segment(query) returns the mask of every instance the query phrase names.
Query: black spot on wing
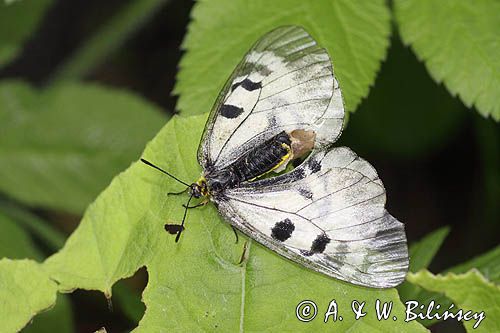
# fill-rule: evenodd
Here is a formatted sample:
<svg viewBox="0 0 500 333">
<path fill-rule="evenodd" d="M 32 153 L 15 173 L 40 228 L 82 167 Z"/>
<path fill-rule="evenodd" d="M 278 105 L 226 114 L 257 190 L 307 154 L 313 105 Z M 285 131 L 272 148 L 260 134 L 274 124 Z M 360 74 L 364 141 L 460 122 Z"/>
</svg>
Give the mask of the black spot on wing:
<svg viewBox="0 0 500 333">
<path fill-rule="evenodd" d="M 312 199 L 313 194 L 309 189 L 303 188 L 299 188 L 298 190 L 300 194 L 301 195 L 306 198 L 308 199 Z"/>
<path fill-rule="evenodd" d="M 318 161 L 314 159 L 312 159 L 308 162 L 308 166 L 311 171 L 311 173 L 315 173 L 320 171 L 321 169 L 321 163 Z"/>
<path fill-rule="evenodd" d="M 241 85 L 245 90 L 250 91 L 251 91 L 262 88 L 261 82 L 254 82 L 248 79 L 246 79 L 242 81 Z"/>
<path fill-rule="evenodd" d="M 251 91 L 262 88 L 261 82 L 254 82 L 247 78 L 240 82 L 238 82 L 236 83 L 231 86 L 231 91 L 234 91 L 237 87 L 241 86 L 243 88 L 248 91 Z"/>
<path fill-rule="evenodd" d="M 236 88 L 240 86 L 242 82 L 236 82 L 238 83 L 234 83 L 231 87 L 231 92 L 235 90 Z"/>
<path fill-rule="evenodd" d="M 284 220 L 276 223 L 274 227 L 271 230 L 271 237 L 276 240 L 283 242 L 287 240 L 287 239 L 291 237 L 291 235 L 295 228 L 294 224 L 292 223 L 290 219 L 287 218 Z"/>
<path fill-rule="evenodd" d="M 327 245 L 330 241 L 330 238 L 325 234 L 321 234 L 317 236 L 317 237 L 313 242 L 311 249 L 312 252 L 317 253 L 321 253 L 325 250 Z"/>
<path fill-rule="evenodd" d="M 330 239 L 325 233 L 318 235 L 314 241 L 313 242 L 310 250 L 308 251 L 301 251 L 301 253 L 305 256 L 310 256 L 316 253 L 322 253 L 325 251 L 326 247 L 330 241 Z"/>
<path fill-rule="evenodd" d="M 220 109 L 220 113 L 223 117 L 228 118 L 235 118 L 242 114 L 244 110 L 243 108 L 232 105 L 225 104 L 223 105 L 222 105 Z"/>
</svg>

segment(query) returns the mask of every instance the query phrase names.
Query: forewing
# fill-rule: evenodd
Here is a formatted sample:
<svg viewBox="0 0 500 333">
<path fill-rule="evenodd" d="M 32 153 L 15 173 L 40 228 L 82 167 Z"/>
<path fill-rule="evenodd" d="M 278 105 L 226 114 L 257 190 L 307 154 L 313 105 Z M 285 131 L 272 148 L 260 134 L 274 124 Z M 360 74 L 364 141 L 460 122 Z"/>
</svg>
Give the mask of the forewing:
<svg viewBox="0 0 500 333">
<path fill-rule="evenodd" d="M 342 96 L 333 72 L 332 64 L 326 50 L 318 46 L 311 36 L 302 27 L 286 26 L 274 30 L 263 36 L 248 52 L 227 81 L 210 114 L 198 151 L 198 160 L 202 166 L 213 165 L 219 168 L 225 167 L 239 157 L 241 153 L 284 130 L 289 131 L 300 129 L 312 130 L 316 132 L 316 148 L 333 143 L 340 134 L 344 115 Z"/>
<path fill-rule="evenodd" d="M 219 211 L 232 224 L 246 234 L 280 254 L 307 267 L 345 281 L 364 286 L 382 288 L 394 287 L 404 280 L 408 267 L 408 254 L 404 226 L 385 210 L 385 190 L 373 167 L 346 147 L 313 152 L 307 160 L 291 172 L 280 176 L 242 184 L 240 188 L 227 191 L 224 199 L 217 199 Z"/>
</svg>

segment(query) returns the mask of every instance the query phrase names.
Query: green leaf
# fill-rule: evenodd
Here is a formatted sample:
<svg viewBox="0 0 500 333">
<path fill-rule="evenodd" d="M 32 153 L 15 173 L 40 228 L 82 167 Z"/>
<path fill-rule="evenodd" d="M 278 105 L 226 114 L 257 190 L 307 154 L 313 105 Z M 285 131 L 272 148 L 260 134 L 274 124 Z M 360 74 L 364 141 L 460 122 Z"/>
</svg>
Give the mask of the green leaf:
<svg viewBox="0 0 500 333">
<path fill-rule="evenodd" d="M 0 235 L 0 257 L 5 256 L 11 258 L 24 258 L 26 257 L 40 259 L 43 255 L 34 246 L 27 232 L 30 232 L 40 242 L 53 253 L 59 250 L 64 244 L 65 236 L 55 229 L 51 227 L 49 223 L 35 215 L 12 204 L 7 203 L 0 201 Z M 73 332 L 72 315 L 68 296 L 62 295 L 54 308 L 37 316 L 33 323 L 28 326 L 26 332 Z M 125 285 L 121 280 L 113 287 L 118 305 L 132 321 L 138 322 L 144 312 L 143 304 L 141 302 L 139 293 Z M 7 218 L 7 224 L 3 223 Z"/>
<path fill-rule="evenodd" d="M 25 326 L 34 315 L 53 306 L 56 300 L 57 287 L 55 282 L 50 279 L 41 267 L 41 265 L 31 260 L 20 260 L 0 259 L 0 311 L 2 318 L 2 332 L 16 332 Z"/>
<path fill-rule="evenodd" d="M 438 251 L 447 235 L 449 234 L 450 228 L 446 226 L 441 228 L 440 228 L 424 237 L 423 239 L 411 245 L 409 251 L 410 261 L 410 265 L 409 272 L 416 272 L 425 268 L 427 268 Z"/>
<path fill-rule="evenodd" d="M 70 333 L 74 332 L 73 316 L 70 299 L 65 295 L 58 295 L 56 304 L 49 310 L 39 314 L 30 322 L 27 325 L 22 331 L 22 333 L 43 333 L 47 332 Z"/>
<path fill-rule="evenodd" d="M 500 84 L 500 45 L 498 41 L 498 33 L 500 29 L 500 2 L 493 0 L 476 1 L 458 0 L 394 0 L 394 6 L 395 14 L 399 29 L 405 43 L 410 45 L 419 58 L 425 62 L 430 73 L 437 82 L 443 82 L 450 92 L 454 95 L 458 95 L 465 104 L 470 107 L 474 105 L 483 116 L 492 116 L 496 121 L 500 120 L 500 92 L 498 88 Z"/>
<path fill-rule="evenodd" d="M 96 32 L 86 41 L 82 45 L 55 73 L 54 81 L 71 80 L 79 79 L 103 61 L 110 54 L 118 49 L 132 33 L 139 29 L 156 12 L 169 0 L 134 0 L 136 1 L 126 2 L 112 18 L 105 22 L 101 28 Z"/>
<path fill-rule="evenodd" d="M 497 320 L 500 315 L 500 307 L 498 307 L 498 301 L 500 298 L 500 287 L 488 281 L 476 270 L 472 270 L 466 273 L 458 275 L 451 273 L 444 275 L 435 275 L 425 270 L 415 273 L 408 274 L 408 280 L 428 290 L 443 293 L 453 301 L 457 306 L 450 310 L 454 313 L 459 309 L 463 309 L 464 313 L 468 310 L 475 312 L 479 312 L 484 311 L 485 319 L 475 328 L 472 327 L 478 320 L 463 321 L 465 327 L 468 332 L 496 332 L 500 331 L 500 322 Z M 446 309 L 442 308 L 443 312 Z"/>
<path fill-rule="evenodd" d="M 401 320 L 377 321 L 373 304 L 376 299 L 395 302 L 393 315 L 404 319 L 404 310 L 395 289 L 384 290 L 363 288 L 329 278 L 286 260 L 252 241 L 248 242 L 247 260 L 239 264 L 246 239 L 241 237 L 237 245 L 231 227 L 221 219 L 212 204 L 189 212 L 185 231 L 179 243 L 175 243 L 174 237 L 164 231 L 164 224 L 179 222 L 183 213 L 182 204 L 186 202 L 187 196 L 166 196 L 168 192 L 183 190 L 184 186 L 138 161 L 113 180 L 111 184 L 87 210 L 79 227 L 70 237 L 63 249 L 43 263 L 52 278 L 60 282 L 60 290 L 71 290 L 77 288 L 101 290 L 110 296 L 112 284 L 122 278 L 130 276 L 143 265 L 147 268 L 149 279 L 143 298 L 147 308 L 137 331 L 211 331 L 216 328 L 222 331 L 261 331 L 265 329 L 277 331 L 294 331 L 306 329 L 324 328 L 323 314 L 332 298 L 336 300 L 344 320 L 329 324 L 340 330 L 351 329 L 355 331 L 419 331 L 424 329 L 417 323 L 408 324 Z M 201 170 L 196 161 L 196 149 L 207 115 L 191 117 L 174 117 L 147 146 L 142 156 L 188 182 L 199 177 Z M 295 318 L 295 307 L 304 299 L 311 299 L 317 302 L 320 312 L 316 320 L 306 325 Z M 367 316 L 358 321 L 354 320 L 350 305 L 352 300 L 366 301 Z"/>
<path fill-rule="evenodd" d="M 0 258 L 7 257 L 11 259 L 32 258 L 39 260 L 43 258 L 43 256 L 33 243 L 31 238 L 25 230 L 19 226 L 21 224 L 15 222 L 10 218 L 2 213 L 0 213 Z M 73 332 L 73 324 L 71 308 L 69 300 L 67 296 L 61 296 L 55 306 L 50 311 L 46 311 L 37 316 L 35 320 L 26 327 L 22 332 L 30 332 L 34 333 L 39 332 Z M 3 313 L 1 307 L 0 308 L 0 313 Z M 2 209 L 6 207 L 0 206 Z"/>
<path fill-rule="evenodd" d="M 35 30 L 48 8 L 52 4 L 52 0 L 38 0 L 34 1 L 9 1 L 5 3 L 0 3 L 0 67 L 4 65 L 15 57 L 21 50 L 24 43 L 27 39 Z"/>
<path fill-rule="evenodd" d="M 87 84 L 65 84 L 43 91 L 38 91 L 21 82 L 5 82 L 0 84 L 0 190 L 12 197 L 29 205 L 52 208 L 78 214 L 86 207 L 109 182 L 116 173 L 128 166 L 131 161 L 138 156 L 146 141 L 151 138 L 167 119 L 156 107 L 126 92 Z"/>
<path fill-rule="evenodd" d="M 441 274 L 450 273 L 464 273 L 472 269 L 476 269 L 491 282 L 500 283 L 500 246 L 497 246 L 496 248 L 473 259 L 464 263 L 446 270 Z M 452 302 L 442 294 L 426 290 L 407 281 L 398 288 L 402 301 L 416 300 L 421 304 L 429 304 L 429 302 L 433 300 L 443 308 L 447 308 Z M 433 320 L 418 320 L 425 326 L 429 326 L 439 321 L 435 319 Z M 434 237 L 441 238 L 437 235 L 440 231 L 444 233 L 443 228 L 433 233 Z M 410 253 L 412 253 L 412 247 L 410 247 Z"/>
<path fill-rule="evenodd" d="M 446 270 L 445 272 L 462 273 L 466 272 L 474 268 L 480 271 L 488 280 L 498 284 L 500 284 L 500 246 L 498 246 L 493 249 L 464 263 Z"/>
<path fill-rule="evenodd" d="M 35 247 L 30 236 L 26 233 L 24 229 L 14 222 L 12 219 L 0 212 L 0 258 L 20 259 L 24 258 L 41 259 L 42 257 Z"/>
<path fill-rule="evenodd" d="M 216 0 L 197 2 L 192 12 L 192 21 L 182 47 L 188 51 L 181 60 L 177 83 L 174 92 L 180 95 L 177 107 L 184 114 L 199 114 L 209 111 L 225 81 L 250 47 L 265 33 L 279 26 L 286 25 L 301 25 L 316 39 L 319 44 L 327 49 L 334 62 L 335 72 L 342 88 L 347 110 L 354 111 L 373 83 L 381 61 L 385 56 L 390 34 L 390 17 L 385 1 L 380 0 L 367 2 L 345 0 L 339 1 L 319 0 L 313 1 L 291 0 L 277 0 L 271 1 L 255 0 L 250 3 L 244 0 Z"/>
<path fill-rule="evenodd" d="M 416 272 L 428 267 L 450 230 L 449 227 L 443 227 L 425 236 L 422 240 L 421 240 L 411 245 L 409 249 L 410 264 L 409 269 L 410 272 Z M 422 289 L 406 281 L 398 287 L 398 289 L 400 296 L 403 301 L 416 299 L 420 300 L 427 296 L 421 293 L 426 293 Z"/>
</svg>

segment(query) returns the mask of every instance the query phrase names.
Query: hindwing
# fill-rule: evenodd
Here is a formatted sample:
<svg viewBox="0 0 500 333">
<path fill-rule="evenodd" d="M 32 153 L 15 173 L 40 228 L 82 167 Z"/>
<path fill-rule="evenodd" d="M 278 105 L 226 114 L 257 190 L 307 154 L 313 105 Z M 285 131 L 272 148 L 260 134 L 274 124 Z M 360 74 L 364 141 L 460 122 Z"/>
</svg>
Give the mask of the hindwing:
<svg viewBox="0 0 500 333">
<path fill-rule="evenodd" d="M 385 209 L 385 190 L 376 172 L 372 166 L 349 149 L 342 147 L 329 150 L 313 151 L 306 161 L 289 173 L 266 179 L 243 183 L 240 187 L 226 191 L 223 198 L 217 200 L 218 208 L 221 213 L 231 224 L 267 247 L 288 258 L 314 270 L 345 281 L 363 286 L 383 288 L 394 287 L 404 280 L 408 267 L 408 252 L 403 224 L 390 215 Z"/>
</svg>

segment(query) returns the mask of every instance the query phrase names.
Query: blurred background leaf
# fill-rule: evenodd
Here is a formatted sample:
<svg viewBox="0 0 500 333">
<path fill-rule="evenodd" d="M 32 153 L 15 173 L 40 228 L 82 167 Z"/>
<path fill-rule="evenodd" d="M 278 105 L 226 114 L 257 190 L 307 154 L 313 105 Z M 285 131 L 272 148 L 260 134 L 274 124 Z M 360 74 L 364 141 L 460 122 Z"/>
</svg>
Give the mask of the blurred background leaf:
<svg viewBox="0 0 500 333">
<path fill-rule="evenodd" d="M 127 2 L 113 17 L 106 21 L 102 28 L 96 32 L 76 50 L 72 56 L 53 74 L 53 80 L 55 81 L 80 79 L 113 52 L 115 52 L 127 38 L 130 38 L 131 34 L 141 27 L 155 12 L 169 0 L 136 0 Z"/>
<path fill-rule="evenodd" d="M 480 271 L 483 276 L 488 280 L 497 284 L 500 284 L 500 245 L 493 249 L 470 260 L 444 271 L 444 273 L 452 272 L 453 273 L 464 273 L 474 268 Z"/>
<path fill-rule="evenodd" d="M 14 58 L 20 51 L 24 43 L 36 29 L 46 10 L 54 2 L 51 0 L 37 0 L 33 1 L 27 0 L 18 1 L 0 2 L 0 68 Z"/>
<path fill-rule="evenodd" d="M 427 235 L 421 240 L 411 245 L 409 249 L 410 263 L 409 272 L 415 272 L 427 268 L 438 251 L 441 245 L 449 232 L 449 227 L 443 227 Z M 418 287 L 405 281 L 398 289 L 400 296 L 403 301 L 416 299 L 418 295 L 419 291 Z"/>
<path fill-rule="evenodd" d="M 143 146 L 166 121 L 166 117 L 161 114 L 158 108 L 128 93 L 94 85 L 68 84 L 39 91 L 22 82 L 2 82 L 0 86 L 0 165 L 0 189 L 9 196 L 31 206 L 57 209 L 77 214 L 81 213 L 85 208 L 110 181 L 115 174 L 123 169 L 133 160 L 137 158 Z"/>
<path fill-rule="evenodd" d="M 485 117 L 490 116 L 498 122 L 500 118 L 500 59 L 500 46 L 498 42 L 500 27 L 500 2 L 496 0 L 470 1 L 465 0 L 394 0 L 394 10 L 396 21 L 405 44 L 410 45 L 419 58 L 424 61 L 432 77 L 438 82 L 443 82 L 450 92 L 454 95 L 458 95 L 468 107 L 474 106 Z"/>
<path fill-rule="evenodd" d="M 381 62 L 385 57 L 389 42 L 390 28 L 389 10 L 384 1 L 357 2 L 346 0 L 335 1 L 319 0 L 315 1 L 287 0 L 264 1 L 260 0 L 250 2 L 243 0 L 215 0 L 198 2 L 193 9 L 188 33 L 183 43 L 183 48 L 187 51 L 180 63 L 180 68 L 174 92 L 179 95 L 178 109 L 184 114 L 199 114 L 209 111 L 225 81 L 250 47 L 265 33 L 279 26 L 286 25 L 301 25 L 314 37 L 319 44 L 327 49 L 334 63 L 334 70 L 342 88 L 347 110 L 354 111 L 373 83 Z"/>
<path fill-rule="evenodd" d="M 387 59 L 382 65 L 381 71 L 377 78 L 368 98 L 361 105 L 358 111 L 350 117 L 350 121 L 341 138 L 340 144 L 344 144 L 357 147 L 357 152 L 362 156 L 369 153 L 382 154 L 389 156 L 414 159 L 439 150 L 455 137 L 461 128 L 466 109 L 459 100 L 450 96 L 444 88 L 434 83 L 431 78 L 409 49 L 403 46 L 398 37 L 394 35 Z"/>
<path fill-rule="evenodd" d="M 39 260 L 43 258 L 35 248 L 35 246 L 31 238 L 24 229 L 15 222 L 9 217 L 5 215 L 0 210 L 0 258 L 6 257 L 12 259 L 18 259 L 29 258 Z"/>
</svg>

